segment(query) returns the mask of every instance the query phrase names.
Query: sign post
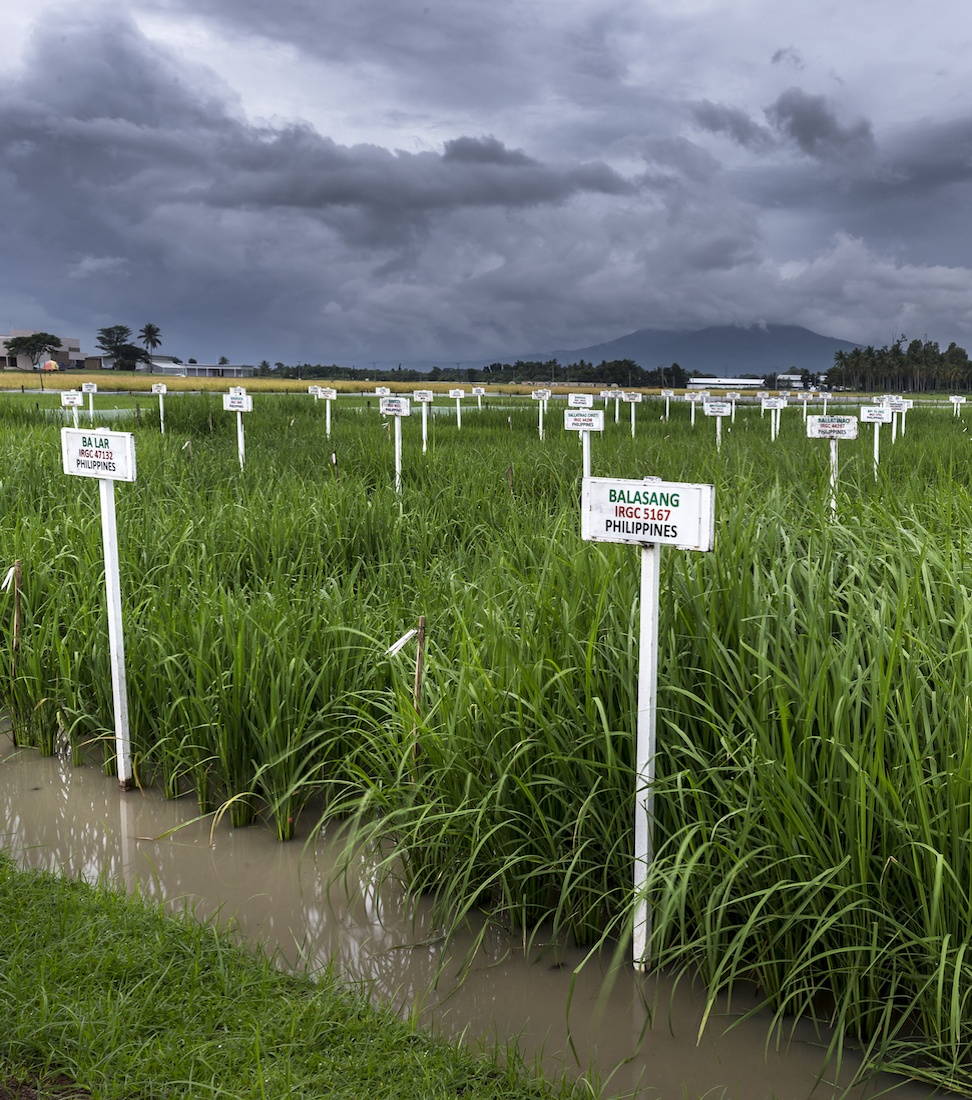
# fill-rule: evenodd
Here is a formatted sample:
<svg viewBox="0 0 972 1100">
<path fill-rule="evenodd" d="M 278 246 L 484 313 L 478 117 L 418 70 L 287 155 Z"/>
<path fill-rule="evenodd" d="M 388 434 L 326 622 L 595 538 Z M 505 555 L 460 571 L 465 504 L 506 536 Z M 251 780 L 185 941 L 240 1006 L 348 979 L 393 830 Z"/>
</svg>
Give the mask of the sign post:
<svg viewBox="0 0 972 1100">
<path fill-rule="evenodd" d="M 83 431 L 65 427 L 61 431 L 63 472 L 68 475 L 97 478 L 99 482 L 105 564 L 105 576 L 118 779 L 122 790 L 130 790 L 134 785 L 129 723 L 116 518 L 115 514 L 114 481 L 135 482 L 136 470 L 134 437 L 131 433 L 111 432 L 100 428 Z"/>
<path fill-rule="evenodd" d="M 830 440 L 830 479 L 831 497 L 830 504 L 832 515 L 836 516 L 837 508 L 838 444 L 841 439 L 852 440 L 858 439 L 858 419 L 852 416 L 812 416 L 807 418 L 807 437 L 812 438 L 825 438 Z"/>
<path fill-rule="evenodd" d="M 449 397 L 456 400 L 457 430 L 461 430 L 461 401 L 465 395 L 465 391 L 460 388 L 455 388 L 449 390 Z"/>
<path fill-rule="evenodd" d="M 428 420 L 428 407 L 433 401 L 434 395 L 432 390 L 417 390 L 413 392 L 413 399 L 421 404 L 422 408 L 422 453 L 427 454 Z"/>
<path fill-rule="evenodd" d="M 771 411 L 771 442 L 778 438 L 780 430 L 780 425 L 781 411 L 787 404 L 787 398 L 781 396 L 777 397 L 767 397 L 762 399 L 762 409 Z"/>
<path fill-rule="evenodd" d="M 616 391 L 609 389 L 600 390 L 599 396 L 603 399 L 603 407 L 605 411 L 607 408 L 609 399 L 613 399 L 615 397 Z"/>
<path fill-rule="evenodd" d="M 635 427 L 636 423 L 635 410 L 635 405 L 642 402 L 643 397 L 640 392 L 627 392 L 623 394 L 623 400 L 630 405 L 630 423 L 631 437 L 635 438 Z"/>
<path fill-rule="evenodd" d="M 723 417 L 728 416 L 732 417 L 734 405 L 728 401 L 712 401 L 710 400 L 703 403 L 704 415 L 716 418 L 716 439 L 717 453 L 721 451 L 721 437 L 722 431 L 721 426 Z"/>
<path fill-rule="evenodd" d="M 329 440 L 331 435 L 331 402 L 337 400 L 337 392 L 335 388 L 329 387 L 319 387 L 319 398 L 325 400 L 325 425 L 326 439 Z"/>
<path fill-rule="evenodd" d="M 542 441 L 544 437 L 544 413 L 546 405 L 546 400 L 548 396 L 548 391 L 544 389 L 532 391 L 531 395 L 532 399 L 538 402 L 538 427 L 539 437 Z"/>
<path fill-rule="evenodd" d="M 860 422 L 865 423 L 873 423 L 874 429 L 873 471 L 875 480 L 877 481 L 879 457 L 879 433 L 881 424 L 891 422 L 893 415 L 891 409 L 883 405 L 863 406 L 860 410 Z"/>
<path fill-rule="evenodd" d="M 633 933 L 633 960 L 635 967 L 644 970 L 649 967 L 648 947 L 651 935 L 651 914 L 644 891 L 653 850 L 654 792 L 656 741 L 660 552 L 662 544 L 695 551 L 711 551 L 714 540 L 714 485 L 667 483 L 653 477 L 642 481 L 587 477 L 582 482 L 581 520 L 583 540 L 636 544 L 642 546 L 639 661 L 638 683 L 633 879 L 635 902 Z"/>
<path fill-rule="evenodd" d="M 410 416 L 410 402 L 408 397 L 400 396 L 385 396 L 380 399 L 380 411 L 382 415 L 393 417 L 395 426 L 394 434 L 395 444 L 395 490 L 400 496 L 402 488 L 402 435 L 401 422 L 402 416 Z"/>
<path fill-rule="evenodd" d="M 244 467 L 245 453 L 245 446 L 243 420 L 243 413 L 253 411 L 252 396 L 247 394 L 244 387 L 231 387 L 228 394 L 223 394 L 223 405 L 224 411 L 235 411 L 237 415 L 238 457 L 241 471 Z"/>
<path fill-rule="evenodd" d="M 83 405 L 83 394 L 79 391 L 71 390 L 61 392 L 61 407 L 72 407 L 73 417 L 73 425 L 75 429 L 78 428 L 78 417 L 77 408 Z"/>
<path fill-rule="evenodd" d="M 731 423 L 735 425 L 736 417 L 736 403 L 742 396 L 740 392 L 736 391 L 731 391 L 726 394 L 726 397 L 731 401 Z"/>
<path fill-rule="evenodd" d="M 82 393 L 88 395 L 89 419 L 89 423 L 93 426 L 94 422 L 93 405 L 93 396 L 98 390 L 97 384 L 92 382 L 84 382 L 81 387 Z"/>
<path fill-rule="evenodd" d="M 163 383 L 153 383 L 151 393 L 158 395 L 159 403 L 160 429 L 160 434 L 165 434 L 164 413 L 164 397 L 167 391 L 167 386 Z"/>
<path fill-rule="evenodd" d="M 966 397 L 962 396 L 954 395 L 949 398 L 953 406 L 953 415 L 957 417 L 961 417 L 961 407 L 966 401 Z"/>
<path fill-rule="evenodd" d="M 665 400 L 665 412 L 664 417 L 666 422 L 668 422 L 670 414 L 670 401 L 675 395 L 673 390 L 669 389 L 662 389 L 660 394 Z"/>
<path fill-rule="evenodd" d="M 482 408 L 482 397 L 486 395 L 485 387 L 473 387 L 471 392 L 477 399 L 477 406 L 480 412 Z"/>
<path fill-rule="evenodd" d="M 590 477 L 591 471 L 590 446 L 590 431 L 604 432 L 604 410 L 595 410 L 591 407 L 593 403 L 593 395 L 569 395 L 568 400 L 572 404 L 574 398 L 589 398 L 588 403 L 568 408 L 564 411 L 564 424 L 565 430 L 579 432 L 582 444 L 582 469 L 584 478 Z"/>
</svg>

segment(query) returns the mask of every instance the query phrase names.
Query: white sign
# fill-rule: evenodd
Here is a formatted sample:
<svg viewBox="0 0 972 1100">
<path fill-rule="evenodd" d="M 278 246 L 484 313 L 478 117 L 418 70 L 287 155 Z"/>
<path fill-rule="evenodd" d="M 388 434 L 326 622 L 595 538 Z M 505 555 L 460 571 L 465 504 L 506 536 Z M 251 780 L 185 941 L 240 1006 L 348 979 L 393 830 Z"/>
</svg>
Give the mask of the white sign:
<svg viewBox="0 0 972 1100">
<path fill-rule="evenodd" d="M 622 394 L 622 401 L 629 403 L 641 403 L 643 399 L 643 395 L 639 392 L 626 392 Z"/>
<path fill-rule="evenodd" d="M 599 397 L 603 399 L 610 399 L 615 397 L 619 392 L 615 390 L 606 389 L 608 390 L 600 390 Z"/>
<path fill-rule="evenodd" d="M 319 398 L 328 401 L 333 401 L 337 399 L 337 392 L 335 388 L 323 387 L 319 387 Z"/>
<path fill-rule="evenodd" d="M 594 397 L 592 394 L 580 393 L 572 393 L 568 395 L 568 406 L 571 408 L 588 409 L 593 408 L 594 402 Z"/>
<path fill-rule="evenodd" d="M 229 388 L 229 395 L 234 396 L 243 396 L 247 393 L 245 387 L 234 386 Z"/>
<path fill-rule="evenodd" d="M 548 391 L 544 390 L 534 390 L 531 394 L 532 399 L 536 401 L 543 401 L 547 399 L 548 395 Z"/>
<path fill-rule="evenodd" d="M 167 386 L 163 383 L 153 383 L 151 390 L 152 393 L 158 395 L 163 395 L 167 393 Z"/>
<path fill-rule="evenodd" d="M 664 398 L 672 398 L 676 396 L 674 390 L 668 389 L 664 389 L 660 391 L 660 396 Z"/>
<path fill-rule="evenodd" d="M 224 394 L 222 399 L 224 411 L 249 412 L 253 411 L 253 400 L 251 395 L 245 393 L 235 393 L 231 391 L 229 394 Z"/>
<path fill-rule="evenodd" d="M 433 391 L 427 390 L 415 390 L 413 393 L 413 398 L 416 402 L 428 404 L 433 402 L 434 396 Z"/>
<path fill-rule="evenodd" d="M 958 405 L 966 403 L 966 397 L 964 396 L 955 395 L 950 397 L 950 401 L 955 404 Z"/>
<path fill-rule="evenodd" d="M 784 397 L 767 397 L 762 399 L 761 405 L 763 409 L 770 410 L 781 409 L 787 407 L 787 399 Z"/>
<path fill-rule="evenodd" d="M 87 394 L 92 394 L 97 392 L 98 388 L 96 383 L 90 382 L 86 382 L 82 384 L 82 393 Z"/>
<path fill-rule="evenodd" d="M 861 406 L 859 420 L 864 423 L 891 423 L 893 415 L 891 408 L 887 406 Z"/>
<path fill-rule="evenodd" d="M 315 384 L 313 385 L 309 385 L 307 391 L 309 395 L 313 396 L 317 399 L 319 399 L 321 395 L 321 387 Z"/>
<path fill-rule="evenodd" d="M 731 402 L 725 401 L 706 401 L 703 406 L 703 410 L 706 416 L 723 417 L 732 415 L 732 407 Z"/>
<path fill-rule="evenodd" d="M 464 390 L 460 388 L 455 389 L 449 389 L 449 397 L 453 399 L 459 400 L 465 397 L 466 395 Z"/>
<path fill-rule="evenodd" d="M 135 482 L 136 478 L 135 449 L 133 433 L 114 432 L 103 429 L 86 429 L 62 428 L 61 435 L 63 470 L 65 474 L 115 481 Z"/>
<path fill-rule="evenodd" d="M 485 388 L 481 387 L 476 387 L 474 386 L 471 391 L 473 396 L 480 397 L 485 396 L 486 392 Z"/>
<path fill-rule="evenodd" d="M 591 477 L 583 479 L 581 510 L 583 540 L 639 544 L 673 545 L 685 549 L 706 551 L 711 549 L 714 541 L 714 485 L 667 483 L 647 479 L 643 481 Z"/>
<path fill-rule="evenodd" d="M 596 431 L 600 432 L 604 430 L 604 410 L 568 409 L 564 410 L 564 424 L 565 430 L 576 431 Z"/>
<path fill-rule="evenodd" d="M 812 438 L 819 438 L 837 440 L 853 440 L 858 438 L 859 420 L 852 416 L 810 416 L 807 421 L 807 437 Z"/>
<path fill-rule="evenodd" d="M 67 391 L 62 391 L 61 396 L 61 403 L 62 407 L 83 407 L 83 395 L 80 391 L 72 390 Z"/>
<path fill-rule="evenodd" d="M 391 392 L 390 388 L 385 386 L 375 386 L 375 395 L 380 397 L 385 396 L 389 396 Z"/>
<path fill-rule="evenodd" d="M 410 402 L 408 397 L 400 396 L 386 396 L 381 398 L 380 405 L 380 411 L 382 415 L 403 416 L 410 416 Z"/>
</svg>

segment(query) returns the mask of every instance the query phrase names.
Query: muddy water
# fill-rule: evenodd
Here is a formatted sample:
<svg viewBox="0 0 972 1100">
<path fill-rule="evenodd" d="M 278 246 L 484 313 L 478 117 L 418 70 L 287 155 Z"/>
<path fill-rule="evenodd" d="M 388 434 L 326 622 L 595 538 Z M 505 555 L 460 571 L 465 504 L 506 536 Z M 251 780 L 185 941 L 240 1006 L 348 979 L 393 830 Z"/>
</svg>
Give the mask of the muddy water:
<svg viewBox="0 0 972 1100">
<path fill-rule="evenodd" d="M 588 963 L 570 986 L 582 952 L 539 948 L 526 960 L 521 946 L 499 931 L 490 931 L 461 981 L 455 979 L 472 938 L 447 948 L 425 909 L 409 919 L 393 886 L 375 890 L 363 865 L 349 878 L 350 900 L 341 888 L 325 886 L 335 856 L 326 841 L 278 843 L 267 828 L 233 830 L 225 823 L 197 822 L 170 832 L 195 817 L 192 800 L 166 801 L 154 792 L 122 793 L 94 767 L 72 768 L 66 760 L 43 758 L 31 750 L 14 751 L 0 735 L 0 844 L 26 864 L 96 879 L 104 876 L 172 905 L 191 904 L 200 915 L 232 918 L 244 935 L 278 947 L 284 959 L 320 967 L 332 962 L 349 980 L 366 983 L 377 997 L 447 1033 L 504 1039 L 516 1035 L 527 1058 L 539 1053 L 550 1073 L 565 1067 L 578 1076 L 592 1065 L 609 1084 L 604 1094 L 653 1098 L 736 1097 L 740 1100 L 824 1100 L 842 1094 L 857 1068 L 846 1056 L 838 1082 L 825 1066 L 824 1042 L 803 1026 L 787 1041 L 767 1045 L 767 1017 L 738 1022 L 751 1003 L 745 994 L 719 1008 L 696 1043 L 703 1002 L 698 989 L 637 975 L 624 966 L 606 982 L 607 964 Z M 931 1089 L 885 1075 L 847 1093 L 856 1100 L 892 1089 L 896 1100 L 925 1100 Z"/>
</svg>

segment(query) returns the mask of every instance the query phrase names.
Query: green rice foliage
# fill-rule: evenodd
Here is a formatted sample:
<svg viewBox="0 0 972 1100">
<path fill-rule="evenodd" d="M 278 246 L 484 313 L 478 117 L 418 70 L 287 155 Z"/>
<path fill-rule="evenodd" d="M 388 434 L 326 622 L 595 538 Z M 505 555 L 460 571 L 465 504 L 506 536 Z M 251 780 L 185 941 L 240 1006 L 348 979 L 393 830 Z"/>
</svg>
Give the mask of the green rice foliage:
<svg viewBox="0 0 972 1100">
<path fill-rule="evenodd" d="M 422 456 L 417 415 L 404 423 L 403 495 L 393 492 L 392 434 L 365 397 L 339 399 L 327 441 L 322 406 L 303 396 L 260 396 L 246 419 L 247 468 L 238 469 L 232 418 L 212 394 L 168 400 L 164 438 L 148 405 L 136 422 L 139 481 L 117 488 L 133 743 L 139 781 L 225 811 L 237 826 L 262 817 L 286 840 L 302 815 L 348 824 L 349 848 L 370 845 L 380 870 L 435 898 L 451 920 L 482 907 L 530 935 L 541 925 L 580 943 L 623 942 L 630 929 L 639 573 L 636 549 L 582 543 L 579 536 L 580 443 L 549 416 L 547 439 L 538 439 L 536 406 L 524 399 L 491 398 L 487 409 L 431 417 L 429 454 Z M 786 411 L 776 444 L 757 408 L 741 408 L 716 454 L 712 424 L 676 404 L 667 423 L 656 400 L 640 406 L 635 440 L 625 418 L 592 442 L 594 474 L 716 484 L 716 549 L 708 555 L 663 551 L 655 852 L 646 890 L 653 909 L 652 962 L 700 973 L 713 996 L 744 981 L 785 1020 L 809 1015 L 832 1024 L 837 1057 L 846 1038 L 864 1043 L 871 1063 L 972 1093 L 970 746 L 972 474 L 969 434 L 948 407 L 915 408 L 894 447 L 884 428 L 882 466 L 874 479 L 870 427 L 841 449 L 839 512 L 831 517 L 827 444 L 806 439 L 799 410 Z M 61 474 L 56 426 L 20 397 L 0 397 L 0 566 L 23 561 L 23 638 L 13 654 L 11 594 L 0 595 L 1 695 L 20 741 L 53 752 L 61 742 L 112 769 L 114 752 L 97 486 Z M 390 658 L 385 650 L 424 614 L 429 631 L 420 704 L 414 706 L 414 642 Z"/>
</svg>

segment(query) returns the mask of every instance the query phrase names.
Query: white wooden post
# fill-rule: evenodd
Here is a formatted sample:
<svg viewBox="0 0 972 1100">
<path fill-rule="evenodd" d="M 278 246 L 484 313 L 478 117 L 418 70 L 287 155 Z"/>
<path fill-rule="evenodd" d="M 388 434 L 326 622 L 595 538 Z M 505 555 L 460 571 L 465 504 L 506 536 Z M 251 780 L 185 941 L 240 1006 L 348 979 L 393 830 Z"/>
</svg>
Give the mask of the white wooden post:
<svg viewBox="0 0 972 1100">
<path fill-rule="evenodd" d="M 714 538 L 714 486 L 666 483 L 655 477 L 637 481 L 587 477 L 582 484 L 581 523 L 583 540 L 636 544 L 642 546 L 641 566 L 638 687 L 637 696 L 634 810 L 632 951 L 635 968 L 646 970 L 650 964 L 651 914 L 646 895 L 646 884 L 653 852 L 654 789 L 655 773 L 658 655 L 658 621 L 661 545 L 704 551 L 712 549 Z"/>
<path fill-rule="evenodd" d="M 649 963 L 649 946 L 652 925 L 651 910 L 644 895 L 648 872 L 653 854 L 654 793 L 656 741 L 658 647 L 658 622 L 661 546 L 657 543 L 641 547 L 640 624 L 637 710 L 633 886 L 635 897 L 642 899 L 636 903 L 632 950 L 635 964 L 645 970 Z"/>
<path fill-rule="evenodd" d="M 135 482 L 136 474 L 134 438 L 131 433 L 110 432 L 103 428 L 82 430 L 64 428 L 61 433 L 62 462 L 64 473 L 75 476 L 94 477 L 99 480 L 99 487 L 105 568 L 105 580 L 118 780 L 122 790 L 132 789 L 134 778 L 130 738 L 116 517 L 115 513 L 114 480 Z"/>
</svg>

